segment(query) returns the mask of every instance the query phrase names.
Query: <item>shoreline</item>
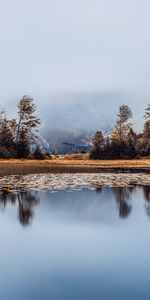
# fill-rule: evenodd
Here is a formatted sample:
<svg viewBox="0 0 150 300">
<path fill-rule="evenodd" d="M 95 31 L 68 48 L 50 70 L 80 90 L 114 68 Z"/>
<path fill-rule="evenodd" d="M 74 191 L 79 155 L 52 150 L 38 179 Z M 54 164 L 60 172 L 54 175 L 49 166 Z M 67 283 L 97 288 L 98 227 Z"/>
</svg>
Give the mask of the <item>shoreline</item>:
<svg viewBox="0 0 150 300">
<path fill-rule="evenodd" d="M 150 176 L 147 176 L 147 174 L 138 174 L 132 173 L 128 174 L 118 173 L 117 174 L 113 173 L 82 173 L 71 174 L 67 173 L 57 174 L 37 174 L 19 175 L 15 175 L 5 176 L 0 178 L 0 194 L 7 193 L 16 193 L 25 192 L 28 190 L 40 191 L 41 190 L 55 192 L 62 190 L 69 191 L 74 191 L 86 189 L 94 190 L 99 191 L 104 187 L 117 188 L 133 188 L 139 186 L 143 186 L 149 189 L 150 187 Z"/>
<path fill-rule="evenodd" d="M 29 160 L 17 160 L 0 160 L 0 177 L 11 175 L 22 175 L 35 174 L 48 173 L 52 174 L 73 173 L 73 174 L 78 173 L 145 173 L 150 174 L 150 159 L 136 160 L 130 160 L 100 161 L 83 160 L 59 159 L 45 160 L 41 161 Z"/>
</svg>

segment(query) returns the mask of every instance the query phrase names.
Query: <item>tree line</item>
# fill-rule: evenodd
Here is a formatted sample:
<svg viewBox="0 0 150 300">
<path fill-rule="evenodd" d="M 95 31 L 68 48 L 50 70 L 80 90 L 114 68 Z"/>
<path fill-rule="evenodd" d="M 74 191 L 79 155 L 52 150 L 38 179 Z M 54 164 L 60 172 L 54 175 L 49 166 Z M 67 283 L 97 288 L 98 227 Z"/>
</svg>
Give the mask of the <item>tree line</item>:
<svg viewBox="0 0 150 300">
<path fill-rule="evenodd" d="M 146 108 L 144 118 L 144 127 L 142 133 L 137 133 L 133 130 L 132 119 L 133 114 L 130 108 L 126 105 L 120 105 L 118 113 L 116 123 L 112 131 L 109 135 L 105 136 L 101 130 L 96 132 L 92 140 L 92 146 L 89 155 L 90 159 L 128 159 L 137 158 L 143 156 L 150 156 L 150 105 Z M 35 142 L 35 137 L 41 122 L 39 118 L 36 114 L 36 107 L 31 97 L 24 95 L 17 105 L 17 118 L 11 120 L 7 117 L 5 109 L 0 108 L 0 158 L 27 158 L 44 159 L 48 154 L 42 152 L 38 145 L 33 153 L 31 153 L 31 147 Z"/>
<path fill-rule="evenodd" d="M 101 130 L 96 132 L 92 140 L 92 147 L 90 153 L 90 159 L 130 159 L 139 158 L 143 156 L 150 156 L 150 103 L 145 110 L 144 120 L 145 119 L 143 131 L 139 134 L 134 131 L 132 125 L 132 118 L 133 114 L 130 108 L 126 105 L 121 105 L 118 112 L 117 117 L 116 123 L 112 131 L 109 136 L 105 137 Z"/>
</svg>

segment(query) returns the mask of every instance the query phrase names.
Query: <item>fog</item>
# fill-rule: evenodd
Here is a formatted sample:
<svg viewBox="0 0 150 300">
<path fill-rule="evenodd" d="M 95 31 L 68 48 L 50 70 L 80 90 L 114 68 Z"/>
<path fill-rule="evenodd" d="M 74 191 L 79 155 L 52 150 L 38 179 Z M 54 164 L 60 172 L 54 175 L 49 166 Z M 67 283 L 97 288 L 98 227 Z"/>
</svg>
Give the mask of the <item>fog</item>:
<svg viewBox="0 0 150 300">
<path fill-rule="evenodd" d="M 39 113 L 43 121 L 42 131 L 46 135 L 49 130 L 59 129 L 80 130 L 90 129 L 101 127 L 108 131 L 114 122 L 117 106 L 122 103 L 129 104 L 135 113 L 134 121 L 136 127 L 140 130 L 142 126 L 144 109 L 149 102 L 150 96 L 149 84 L 150 72 L 150 62 L 149 58 L 150 48 L 150 42 L 149 38 L 150 24 L 149 18 L 150 4 L 148 0 L 128 0 L 124 1 L 116 0 L 75 0 L 24 0 L 4 1 L 0 0 L 0 37 L 1 41 L 0 58 L 1 103 L 9 111 L 9 115 L 15 114 L 15 107 L 18 100 L 25 94 L 33 96 L 37 105 Z"/>
<path fill-rule="evenodd" d="M 91 134 L 96 130 L 101 129 L 105 132 L 109 132 L 115 124 L 119 105 L 124 103 L 130 106 L 133 112 L 133 118 L 132 120 L 135 130 L 140 131 L 142 127 L 144 119 L 143 117 L 145 108 L 147 104 L 147 100 L 142 101 L 137 97 L 131 96 L 124 94 L 112 92 L 108 93 L 71 93 L 58 95 L 54 94 L 50 99 L 49 103 L 44 107 L 40 106 L 40 113 L 43 121 L 43 125 L 41 126 L 41 130 L 45 137 L 55 139 L 59 131 L 59 140 L 62 134 L 62 143 L 65 138 L 65 131 L 69 131 L 73 134 L 73 138 L 77 137 L 84 133 Z M 66 135 L 66 140 L 68 137 Z"/>
</svg>

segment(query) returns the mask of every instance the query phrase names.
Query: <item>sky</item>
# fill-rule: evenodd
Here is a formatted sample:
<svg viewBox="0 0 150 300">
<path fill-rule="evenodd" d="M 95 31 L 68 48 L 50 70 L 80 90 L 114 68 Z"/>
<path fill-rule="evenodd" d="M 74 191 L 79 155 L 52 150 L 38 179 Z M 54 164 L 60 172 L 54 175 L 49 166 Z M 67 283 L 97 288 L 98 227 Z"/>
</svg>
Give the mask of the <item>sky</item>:
<svg viewBox="0 0 150 300">
<path fill-rule="evenodd" d="M 117 104 L 128 103 L 135 112 L 135 125 L 140 128 L 143 120 L 144 109 L 150 101 L 150 41 L 149 37 L 150 27 L 150 4 L 149 0 L 48 0 L 0 0 L 0 60 L 1 104 L 6 107 L 10 114 L 14 114 L 17 101 L 24 95 L 31 95 L 35 100 L 39 113 L 44 121 L 43 125 L 51 128 L 56 126 L 62 128 L 65 122 L 66 127 L 72 126 L 72 116 L 75 123 L 73 127 L 84 127 L 89 126 L 89 118 L 92 119 L 92 126 L 99 126 L 103 121 L 102 117 L 108 115 L 108 120 L 115 115 Z M 99 114 L 102 119 L 99 124 Z M 66 117 L 62 117 L 62 111 Z"/>
</svg>

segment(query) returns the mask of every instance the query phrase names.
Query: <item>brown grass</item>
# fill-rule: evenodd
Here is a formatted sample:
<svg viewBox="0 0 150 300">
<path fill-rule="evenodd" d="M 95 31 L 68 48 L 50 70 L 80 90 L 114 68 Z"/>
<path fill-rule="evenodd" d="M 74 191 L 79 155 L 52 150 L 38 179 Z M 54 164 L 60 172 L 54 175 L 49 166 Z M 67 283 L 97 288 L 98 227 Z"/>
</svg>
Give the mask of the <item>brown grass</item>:
<svg viewBox="0 0 150 300">
<path fill-rule="evenodd" d="M 86 155 L 80 155 L 76 156 L 70 155 L 69 156 L 55 157 L 51 159 L 43 160 L 39 161 L 35 160 L 26 160 L 20 159 L 0 160 L 0 176 L 7 175 L 16 174 L 49 173 L 84 173 L 111 172 L 146 172 L 150 173 L 150 158 L 145 159 L 131 160 L 91 160 L 87 159 Z"/>
</svg>

